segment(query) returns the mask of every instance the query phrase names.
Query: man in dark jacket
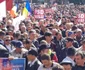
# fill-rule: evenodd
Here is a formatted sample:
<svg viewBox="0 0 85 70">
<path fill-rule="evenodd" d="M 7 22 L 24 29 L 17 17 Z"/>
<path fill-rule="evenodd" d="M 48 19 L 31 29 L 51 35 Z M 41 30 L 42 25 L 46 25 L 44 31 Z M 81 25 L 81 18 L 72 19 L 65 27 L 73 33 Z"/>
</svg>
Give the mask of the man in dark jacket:
<svg viewBox="0 0 85 70">
<path fill-rule="evenodd" d="M 29 33 L 29 38 L 32 42 L 33 46 L 34 45 L 37 49 L 39 45 L 39 43 L 36 38 L 37 34 L 35 30 L 31 30 Z"/>
<path fill-rule="evenodd" d="M 55 50 L 59 60 L 60 63 L 61 61 L 61 51 L 65 46 L 65 40 L 62 36 L 61 31 L 57 32 L 55 37 L 54 37 L 53 41 L 56 45 L 56 49 Z"/>
<path fill-rule="evenodd" d="M 26 70 L 37 70 L 38 68 L 41 64 L 39 60 L 37 58 L 38 53 L 37 53 L 36 49 L 31 49 L 28 53 L 27 57 L 28 59 L 28 64 L 26 68 Z"/>
<path fill-rule="evenodd" d="M 4 46 L 0 44 L 0 58 L 4 58 L 9 56 L 9 52 L 8 51 Z"/>
<path fill-rule="evenodd" d="M 71 37 L 67 37 L 69 38 L 66 38 L 65 43 L 66 41 L 66 47 L 61 50 L 61 58 L 60 56 L 61 60 L 62 61 L 67 55 L 67 50 L 70 48 L 74 48 L 76 50 L 74 46 L 73 45 L 73 39 Z"/>
</svg>

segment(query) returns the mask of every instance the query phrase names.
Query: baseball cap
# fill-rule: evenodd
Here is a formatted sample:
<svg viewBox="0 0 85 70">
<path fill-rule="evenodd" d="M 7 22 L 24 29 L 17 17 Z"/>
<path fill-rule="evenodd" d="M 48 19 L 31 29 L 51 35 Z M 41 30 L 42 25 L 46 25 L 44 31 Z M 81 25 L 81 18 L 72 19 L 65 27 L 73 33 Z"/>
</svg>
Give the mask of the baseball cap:
<svg viewBox="0 0 85 70">
<path fill-rule="evenodd" d="M 28 51 L 28 55 L 32 55 L 37 56 L 38 54 L 37 50 L 33 48 L 32 49 Z"/>
</svg>

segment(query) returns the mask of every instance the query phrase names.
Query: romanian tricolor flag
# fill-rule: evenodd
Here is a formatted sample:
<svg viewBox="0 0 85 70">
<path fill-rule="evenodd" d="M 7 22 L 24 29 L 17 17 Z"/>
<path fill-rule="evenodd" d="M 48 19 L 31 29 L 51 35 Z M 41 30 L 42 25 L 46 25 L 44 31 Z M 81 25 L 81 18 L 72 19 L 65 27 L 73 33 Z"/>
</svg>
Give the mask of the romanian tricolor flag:
<svg viewBox="0 0 85 70">
<path fill-rule="evenodd" d="M 22 13 L 22 14 L 25 18 L 29 16 L 31 12 L 31 10 L 30 5 L 28 1 L 26 1 L 26 5 L 23 10 Z"/>
</svg>

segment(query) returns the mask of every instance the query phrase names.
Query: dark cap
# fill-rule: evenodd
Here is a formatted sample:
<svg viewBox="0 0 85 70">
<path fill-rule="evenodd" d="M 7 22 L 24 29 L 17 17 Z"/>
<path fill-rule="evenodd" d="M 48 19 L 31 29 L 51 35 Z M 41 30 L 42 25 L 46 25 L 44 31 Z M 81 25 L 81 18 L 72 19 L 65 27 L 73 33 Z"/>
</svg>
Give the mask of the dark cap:
<svg viewBox="0 0 85 70">
<path fill-rule="evenodd" d="M 17 41 L 16 44 L 16 48 L 23 48 L 23 43 L 21 41 Z"/>
<path fill-rule="evenodd" d="M 10 43 L 17 48 L 22 48 L 23 47 L 23 43 L 20 41 L 14 40 Z"/>
<path fill-rule="evenodd" d="M 73 39 L 71 37 L 67 37 L 69 38 L 66 38 L 66 42 L 70 42 L 68 41 L 73 42 Z"/>
<path fill-rule="evenodd" d="M 49 31 L 45 32 L 44 36 L 51 36 L 53 34 Z"/>
<path fill-rule="evenodd" d="M 16 40 L 12 40 L 11 43 L 13 46 L 16 46 Z"/>
<path fill-rule="evenodd" d="M 37 50 L 32 48 L 28 53 L 28 55 L 31 54 L 29 55 L 33 55 L 37 57 L 38 55 L 38 54 Z"/>
<path fill-rule="evenodd" d="M 39 46 L 39 51 L 38 49 L 39 54 L 42 50 L 46 49 L 49 49 L 47 45 L 45 44 L 43 44 Z"/>
</svg>

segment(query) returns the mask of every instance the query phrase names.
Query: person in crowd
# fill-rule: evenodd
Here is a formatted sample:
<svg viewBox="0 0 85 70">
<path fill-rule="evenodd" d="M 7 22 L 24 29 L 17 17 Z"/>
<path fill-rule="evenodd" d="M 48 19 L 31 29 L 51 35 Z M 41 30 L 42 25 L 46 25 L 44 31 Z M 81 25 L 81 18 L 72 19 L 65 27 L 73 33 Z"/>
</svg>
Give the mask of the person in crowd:
<svg viewBox="0 0 85 70">
<path fill-rule="evenodd" d="M 8 35 L 13 36 L 14 32 L 15 29 L 13 25 L 9 25 L 7 28 L 6 35 Z"/>
<path fill-rule="evenodd" d="M 15 49 L 13 49 L 10 55 L 10 57 L 13 56 L 15 58 L 23 58 L 23 55 L 29 51 L 25 49 L 22 42 L 20 41 L 15 41 L 11 43 L 14 45 Z"/>
<path fill-rule="evenodd" d="M 11 51 L 16 47 L 12 46 L 11 41 L 11 36 L 10 35 L 6 35 L 4 38 L 4 44 L 9 52 L 10 54 L 11 52 Z"/>
<path fill-rule="evenodd" d="M 21 29 L 21 33 L 24 34 L 22 33 L 26 32 L 26 26 L 25 25 L 20 27 Z"/>
<path fill-rule="evenodd" d="M 25 39 L 28 39 L 28 34 L 29 33 L 25 32 L 21 35 L 23 35 Z"/>
<path fill-rule="evenodd" d="M 85 53 L 85 38 L 82 42 L 82 45 L 76 50 L 79 51 L 84 51 Z"/>
<path fill-rule="evenodd" d="M 23 42 L 24 47 L 29 51 L 29 50 L 33 48 L 38 49 L 34 46 L 35 45 L 31 43 L 33 42 L 29 39 L 24 39 Z"/>
<path fill-rule="evenodd" d="M 58 57 L 60 63 L 61 59 L 61 54 L 60 54 L 62 49 L 65 47 L 65 40 L 62 36 L 62 35 L 61 31 L 57 32 L 56 31 L 56 35 L 53 40 L 53 41 L 56 45 L 56 47 L 55 51 Z"/>
<path fill-rule="evenodd" d="M 25 22 L 25 24 L 27 32 L 30 32 L 33 28 L 32 22 L 33 21 L 29 20 Z"/>
<path fill-rule="evenodd" d="M 75 48 L 79 48 L 80 47 L 78 43 L 75 39 L 76 35 L 75 37 L 75 32 L 73 31 L 69 31 L 68 29 L 67 34 L 68 32 L 68 37 L 71 37 L 73 40 L 73 45 Z"/>
<path fill-rule="evenodd" d="M 50 48 L 49 50 L 48 45 L 44 44 L 41 44 L 39 47 L 38 53 L 39 51 L 39 56 L 38 57 L 41 62 L 41 56 L 45 53 L 49 54 L 51 58 L 51 60 L 56 61 L 54 62 L 58 62 L 58 59 L 55 52 L 53 52 Z"/>
<path fill-rule="evenodd" d="M 67 60 L 63 61 L 60 63 L 64 68 L 66 70 L 72 70 L 72 66 L 73 68 L 71 61 Z"/>
<path fill-rule="evenodd" d="M 50 55 L 45 53 L 45 54 L 42 55 L 41 58 L 42 65 L 39 66 L 38 70 L 52 70 L 52 68 L 58 66 L 56 67 L 60 66 L 60 64 L 52 61 Z"/>
<path fill-rule="evenodd" d="M 72 64 L 72 66 L 75 66 L 74 57 L 75 59 L 75 54 L 76 50 L 72 47 L 67 49 L 67 53 L 66 57 L 62 60 L 62 62 L 66 60 L 69 60 Z"/>
<path fill-rule="evenodd" d="M 23 33 L 26 31 L 26 27 L 23 21 L 19 24 L 19 30 L 22 34 Z"/>
<path fill-rule="evenodd" d="M 23 4 L 19 3 L 17 11 L 19 12 L 18 16 L 14 18 L 10 16 L 10 12 L 7 11 L 7 18 L 6 16 L 4 20 L 4 18 L 0 16 L 0 55 L 1 59 L 3 57 L 13 56 L 16 58 L 26 58 L 26 68 L 29 68 L 25 70 L 30 70 L 35 69 L 36 66 L 36 70 L 42 70 L 46 69 L 47 70 L 58 69 L 58 67 L 59 64 L 54 62 L 55 61 L 60 63 L 66 61 L 66 60 L 71 61 L 72 65 L 71 64 L 67 64 L 66 66 L 66 63 L 63 65 L 66 70 L 71 70 L 73 65 L 74 67 L 73 69 L 77 68 L 76 67 L 77 66 L 83 69 L 84 68 L 83 61 L 84 59 L 79 57 L 81 57 L 79 54 L 74 57 L 75 55 L 74 49 L 79 48 L 76 50 L 85 52 L 85 44 L 84 40 L 85 36 L 85 24 L 83 20 L 79 20 L 85 15 L 80 13 L 85 13 L 85 5 L 75 5 L 75 3 L 64 5 L 62 0 L 57 0 L 62 2 L 62 4 L 61 5 L 57 4 L 50 4 L 49 6 L 48 1 L 50 0 L 46 0 L 47 3 L 42 3 L 44 4 L 38 3 L 40 4 L 34 3 L 32 3 L 31 6 L 31 13 L 30 15 L 29 13 L 27 17 L 24 17 L 22 13 L 23 7 L 25 7 L 25 4 Z M 32 55 L 30 52 L 28 55 L 28 53 L 31 49 L 35 49 L 39 51 L 38 56 L 33 52 Z M 42 65 L 35 62 L 36 60 L 40 61 L 36 58 L 39 57 L 41 62 L 43 63 Z M 74 59 L 75 57 L 76 65 L 75 67 L 75 65 Z M 44 44 L 44 46 L 42 45 L 41 44 L 42 41 Z M 9 47 L 12 45 L 13 48 Z M 10 37 L 11 38 L 12 41 L 10 41 Z M 38 15 L 38 14 L 42 14 L 43 15 Z M 8 36 L 9 34 L 10 36 L 9 38 Z M 78 0 L 74 1 L 76 2 Z M 38 66 L 35 65 L 39 64 L 38 65 Z M 46 54 L 48 55 L 43 55 Z M 79 61 L 77 60 L 80 59 Z M 57 67 L 57 68 L 53 68 L 56 67 Z M 57 58 L 56 56 L 57 54 Z M 22 46 L 23 45 L 25 46 Z M 40 47 L 41 46 L 43 47 Z"/>
<path fill-rule="evenodd" d="M 5 31 L 0 30 L 0 44 L 3 44 L 4 46 L 4 40 L 3 42 L 4 39 L 5 34 L 6 35 Z"/>
<path fill-rule="evenodd" d="M 40 30 L 40 35 L 44 35 L 46 30 L 45 26 L 46 27 L 44 24 L 45 21 L 44 20 L 40 20 L 40 24 L 39 22 L 40 26 L 41 29 Z"/>
<path fill-rule="evenodd" d="M 45 37 L 45 41 L 47 42 L 48 48 L 52 49 L 54 52 L 56 48 L 56 46 L 54 42 L 52 42 L 52 32 L 50 31 L 46 31 L 44 35 Z"/>
<path fill-rule="evenodd" d="M 7 26 L 6 24 L 7 28 L 11 25 L 12 25 L 13 21 L 12 19 L 8 19 L 7 22 Z"/>
<path fill-rule="evenodd" d="M 66 37 L 68 37 L 68 31 L 67 30 L 71 31 L 73 24 L 74 23 L 69 22 L 71 23 L 66 23 Z"/>
<path fill-rule="evenodd" d="M 55 37 L 57 32 L 59 31 L 55 28 L 54 29 L 53 27 L 52 32 L 53 37 Z"/>
<path fill-rule="evenodd" d="M 0 58 L 8 58 L 9 56 L 9 52 L 4 46 L 0 44 Z"/>
<path fill-rule="evenodd" d="M 37 34 L 35 30 L 34 29 L 30 31 L 29 34 L 29 38 L 32 42 L 37 49 L 39 45 L 39 42 L 37 40 Z"/>
<path fill-rule="evenodd" d="M 25 70 L 38 70 L 38 68 L 41 64 L 41 62 L 37 59 L 38 53 L 36 49 L 32 49 L 28 52 L 27 56 L 28 60 L 28 64 Z"/>
<path fill-rule="evenodd" d="M 78 51 L 75 56 L 75 62 L 76 64 L 73 68 L 73 70 L 85 70 L 85 53 L 81 51 Z"/>
<path fill-rule="evenodd" d="M 61 61 L 67 56 L 67 52 L 69 48 L 74 48 L 76 50 L 74 46 L 73 45 L 73 39 L 71 37 L 67 37 L 69 38 L 66 38 L 65 42 L 66 40 L 66 47 L 62 49 L 60 54 L 61 56 Z"/>
<path fill-rule="evenodd" d="M 75 32 L 76 36 L 76 38 L 75 38 L 79 45 L 80 48 L 81 44 L 81 43 L 84 38 L 82 34 L 82 30 L 81 29 L 77 29 Z"/>
<path fill-rule="evenodd" d="M 14 32 L 13 36 L 13 40 L 19 40 L 21 37 L 21 32 L 19 31 L 15 32 Z"/>
<path fill-rule="evenodd" d="M 37 48 L 33 45 L 31 40 L 29 39 L 24 39 L 23 42 L 24 48 L 29 51 L 34 48 L 37 50 Z M 28 63 L 28 59 L 26 54 L 23 55 L 23 56 L 26 60 L 26 67 Z"/>
<path fill-rule="evenodd" d="M 0 20 L 0 29 L 5 29 L 5 25 L 6 25 L 3 21 L 1 22 Z"/>
</svg>

